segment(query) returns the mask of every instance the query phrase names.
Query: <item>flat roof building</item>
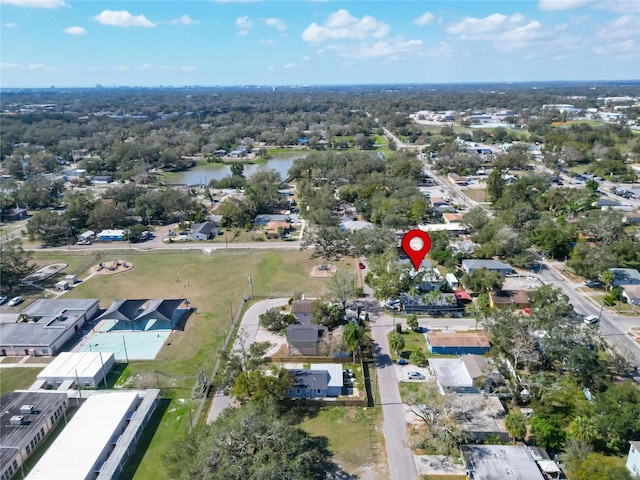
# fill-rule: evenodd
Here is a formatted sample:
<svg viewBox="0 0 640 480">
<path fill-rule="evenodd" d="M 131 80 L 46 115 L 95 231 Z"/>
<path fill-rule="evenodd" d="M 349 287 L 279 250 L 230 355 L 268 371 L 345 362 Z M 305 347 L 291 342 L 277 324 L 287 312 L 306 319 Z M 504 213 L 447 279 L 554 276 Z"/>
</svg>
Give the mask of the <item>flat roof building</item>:
<svg viewBox="0 0 640 480">
<path fill-rule="evenodd" d="M 51 445 L 26 478 L 30 480 L 99 480 L 116 478 L 122 470 L 127 458 L 133 450 L 132 448 L 155 408 L 159 390 L 153 390 L 101 393 L 97 392 L 89 396 L 65 428 Z"/>
<path fill-rule="evenodd" d="M 9 480 L 21 467 L 58 421 L 63 418 L 68 406 L 68 398 L 65 393 L 51 392 L 10 392 L 0 397 L 0 436 L 1 440 L 0 449 L 0 479 Z"/>
<path fill-rule="evenodd" d="M 69 384 L 80 382 L 81 386 L 88 387 L 97 387 L 100 383 L 105 382 L 108 374 L 113 367 L 115 360 L 114 354 L 110 352 L 62 352 L 43 370 L 37 376 L 38 380 L 44 385 L 58 386 L 66 382 Z"/>
<path fill-rule="evenodd" d="M 52 356 L 57 354 L 65 343 L 72 338 L 75 333 L 79 331 L 86 321 L 90 320 L 98 313 L 99 303 L 98 299 L 39 299 L 21 311 L 15 322 L 5 321 L 0 322 L 0 356 L 22 356 L 26 355 L 37 356 Z"/>
<path fill-rule="evenodd" d="M 535 461 L 525 446 L 501 445 L 463 445 L 460 450 L 464 459 L 468 478 L 475 480 L 503 480 L 507 478 L 511 480 L 544 480 L 544 477 Z"/>
</svg>

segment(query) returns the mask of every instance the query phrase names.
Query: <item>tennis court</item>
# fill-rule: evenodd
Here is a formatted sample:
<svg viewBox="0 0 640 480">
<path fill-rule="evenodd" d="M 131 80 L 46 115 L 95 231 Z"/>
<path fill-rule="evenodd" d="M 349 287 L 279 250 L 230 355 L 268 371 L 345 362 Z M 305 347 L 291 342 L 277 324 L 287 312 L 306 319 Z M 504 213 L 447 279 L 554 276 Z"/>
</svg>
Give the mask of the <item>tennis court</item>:
<svg viewBox="0 0 640 480">
<path fill-rule="evenodd" d="M 119 330 L 117 331 L 103 331 L 94 333 L 80 349 L 80 351 L 87 352 L 93 351 L 98 352 L 113 352 L 115 357 L 116 361 L 147 360 L 154 359 L 170 334 L 171 330 L 135 331 L 135 332 Z"/>
</svg>

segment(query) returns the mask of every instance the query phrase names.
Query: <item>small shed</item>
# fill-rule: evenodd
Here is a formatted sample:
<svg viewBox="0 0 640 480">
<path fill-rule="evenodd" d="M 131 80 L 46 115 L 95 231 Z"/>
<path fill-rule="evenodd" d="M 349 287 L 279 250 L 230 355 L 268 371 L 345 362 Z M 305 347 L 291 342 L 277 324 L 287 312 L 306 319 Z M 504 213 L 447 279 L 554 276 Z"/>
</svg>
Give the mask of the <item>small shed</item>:
<svg viewBox="0 0 640 480">
<path fill-rule="evenodd" d="M 65 291 L 69 289 L 69 283 L 65 280 L 61 280 L 55 284 L 55 289 L 58 291 Z"/>
<path fill-rule="evenodd" d="M 459 281 L 456 276 L 452 273 L 447 273 L 445 277 L 447 282 L 450 286 L 454 290 L 458 288 L 459 286 Z"/>
<path fill-rule="evenodd" d="M 70 275 L 66 275 L 64 279 L 68 284 L 72 285 L 76 283 L 78 283 L 78 279 L 77 275 L 69 274 Z"/>
</svg>

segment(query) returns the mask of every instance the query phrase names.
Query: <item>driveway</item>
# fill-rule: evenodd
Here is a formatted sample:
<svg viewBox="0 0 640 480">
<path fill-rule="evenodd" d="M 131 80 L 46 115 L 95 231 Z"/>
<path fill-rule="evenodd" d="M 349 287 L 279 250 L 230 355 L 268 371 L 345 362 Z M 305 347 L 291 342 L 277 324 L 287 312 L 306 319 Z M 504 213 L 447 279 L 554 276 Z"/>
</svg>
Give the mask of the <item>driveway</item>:
<svg viewBox="0 0 640 480">
<path fill-rule="evenodd" d="M 260 341 L 265 340 L 264 335 L 259 335 L 259 315 L 272 308 L 276 308 L 288 303 L 288 298 L 280 298 L 261 301 L 251 306 L 245 313 L 240 323 L 239 329 L 233 344 L 232 350 L 236 352 L 248 347 L 257 340 Z M 225 395 L 220 389 L 215 395 L 211 406 L 207 416 L 207 423 L 209 424 L 216 420 L 222 411 L 226 408 L 233 405 L 234 401 L 232 397 Z"/>
</svg>

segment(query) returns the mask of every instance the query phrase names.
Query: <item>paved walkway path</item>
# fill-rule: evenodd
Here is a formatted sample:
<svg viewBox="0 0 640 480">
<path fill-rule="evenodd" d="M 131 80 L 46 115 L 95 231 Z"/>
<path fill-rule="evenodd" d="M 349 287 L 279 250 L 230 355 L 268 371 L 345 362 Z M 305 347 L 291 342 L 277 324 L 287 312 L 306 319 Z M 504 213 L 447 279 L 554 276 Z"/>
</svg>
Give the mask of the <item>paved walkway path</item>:
<svg viewBox="0 0 640 480">
<path fill-rule="evenodd" d="M 259 316 L 267 310 L 287 304 L 289 298 L 280 298 L 261 301 L 251 306 L 244 314 L 239 327 L 238 332 L 233 344 L 232 351 L 240 351 L 244 348 L 248 348 L 256 339 L 259 327 Z M 215 395 L 207 417 L 207 423 L 209 424 L 216 420 L 217 418 L 224 409 L 234 404 L 233 398 L 224 394 L 220 389 Z"/>
</svg>

